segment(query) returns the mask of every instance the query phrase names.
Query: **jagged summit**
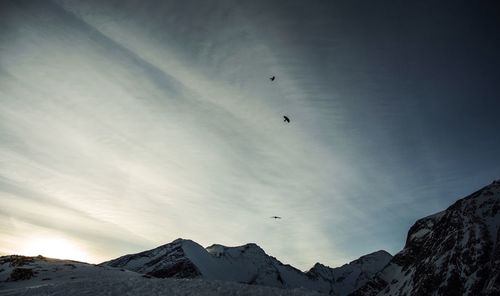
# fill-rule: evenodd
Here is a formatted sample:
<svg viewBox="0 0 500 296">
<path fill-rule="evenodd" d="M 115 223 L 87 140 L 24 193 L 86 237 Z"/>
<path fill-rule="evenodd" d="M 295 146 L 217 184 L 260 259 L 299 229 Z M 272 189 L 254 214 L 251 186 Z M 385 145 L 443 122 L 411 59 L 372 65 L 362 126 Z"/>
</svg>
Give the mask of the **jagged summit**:
<svg viewBox="0 0 500 296">
<path fill-rule="evenodd" d="M 359 258 L 352 261 L 347 264 L 341 265 L 344 266 L 351 264 L 359 264 L 363 263 L 374 262 L 381 258 L 385 257 L 386 258 L 392 258 L 391 254 L 384 250 L 379 250 L 362 256 Z M 322 268 L 335 269 L 331 267 L 323 264 L 319 262 L 318 262 L 314 264 L 314 265 L 310 270 L 318 269 Z"/>
</svg>

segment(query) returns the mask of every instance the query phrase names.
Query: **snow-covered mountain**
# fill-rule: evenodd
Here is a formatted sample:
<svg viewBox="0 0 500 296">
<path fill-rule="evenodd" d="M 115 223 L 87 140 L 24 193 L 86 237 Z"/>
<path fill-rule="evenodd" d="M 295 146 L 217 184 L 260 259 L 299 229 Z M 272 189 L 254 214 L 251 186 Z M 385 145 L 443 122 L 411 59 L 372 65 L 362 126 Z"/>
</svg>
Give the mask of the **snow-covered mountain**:
<svg viewBox="0 0 500 296">
<path fill-rule="evenodd" d="M 334 295 L 347 295 L 364 285 L 367 282 L 378 272 L 382 270 L 393 257 L 387 252 L 382 250 L 360 257 L 360 258 L 340 267 L 332 268 L 316 263 L 312 269 L 307 272 L 308 275 L 314 278 L 320 278 L 330 283 L 330 293 Z"/>
<path fill-rule="evenodd" d="M 198 278 L 227 281 L 284 288 L 303 288 L 338 295 L 346 295 L 358 288 L 384 267 L 392 256 L 383 250 L 360 258 L 339 268 L 330 268 L 318 263 L 309 271 L 305 273 L 289 265 L 285 265 L 273 257 L 268 255 L 257 244 L 248 244 L 236 247 L 228 247 L 216 244 L 205 248 L 190 240 L 178 239 L 171 243 L 140 253 L 125 256 L 100 264 L 104 266 L 117 267 L 126 269 L 156 277 L 193 278 Z"/>
<path fill-rule="evenodd" d="M 352 296 L 372 295 L 500 295 L 500 244 L 499 240 L 500 224 L 500 181 L 496 181 L 491 184 L 468 196 L 456 202 L 444 211 L 418 220 L 409 230 L 404 249 L 392 258 L 390 262 L 383 270 L 356 292 Z"/>
<path fill-rule="evenodd" d="M 123 295 L 136 296 L 149 295 L 153 296 L 158 295 L 180 296 L 191 295 L 213 296 L 226 295 L 259 296 L 277 295 L 284 296 L 321 296 L 317 292 L 300 289 L 283 289 L 261 286 L 250 286 L 237 283 L 217 281 L 209 281 L 197 279 L 161 279 L 155 278 L 123 269 L 113 268 L 66 260 L 60 260 L 41 257 L 5 256 L 0 258 L 0 295 L 19 296 L 43 295 L 48 296 L 64 296 L 69 295 L 73 296 L 94 295 Z"/>
</svg>

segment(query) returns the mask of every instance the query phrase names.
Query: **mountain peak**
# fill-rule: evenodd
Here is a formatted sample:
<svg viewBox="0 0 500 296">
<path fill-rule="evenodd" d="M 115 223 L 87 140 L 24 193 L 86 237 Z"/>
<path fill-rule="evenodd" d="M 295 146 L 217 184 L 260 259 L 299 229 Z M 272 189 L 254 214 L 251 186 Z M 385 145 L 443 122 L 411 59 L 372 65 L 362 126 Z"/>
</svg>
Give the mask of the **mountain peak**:
<svg viewBox="0 0 500 296">
<path fill-rule="evenodd" d="M 247 243 L 247 244 L 239 246 L 234 247 L 230 247 L 218 244 L 214 244 L 206 248 L 207 252 L 217 257 L 226 256 L 234 257 L 238 257 L 244 254 L 250 254 L 267 255 L 261 247 L 254 243 Z"/>
<path fill-rule="evenodd" d="M 202 273 L 199 269 L 188 257 L 190 256 L 198 258 L 205 250 L 198 244 L 191 240 L 179 238 L 169 243 L 165 244 L 153 249 L 134 254 L 123 256 L 113 260 L 101 263 L 102 266 L 121 267 L 125 267 L 130 270 L 161 278 L 171 277 L 176 278 L 194 278 L 201 277 Z"/>
<path fill-rule="evenodd" d="M 392 258 L 392 255 L 383 250 L 380 250 L 363 256 L 339 267 L 332 268 L 317 262 L 307 273 L 310 277 L 319 278 L 332 283 L 329 293 L 335 295 L 346 295 L 354 291 L 370 280 L 378 271 L 382 270 Z"/>
<path fill-rule="evenodd" d="M 320 268 L 332 268 L 319 262 L 316 262 L 311 269 Z"/>
<path fill-rule="evenodd" d="M 165 244 L 166 245 L 178 244 L 191 243 L 195 243 L 194 241 L 190 239 L 178 238 L 169 243 Z"/>
</svg>

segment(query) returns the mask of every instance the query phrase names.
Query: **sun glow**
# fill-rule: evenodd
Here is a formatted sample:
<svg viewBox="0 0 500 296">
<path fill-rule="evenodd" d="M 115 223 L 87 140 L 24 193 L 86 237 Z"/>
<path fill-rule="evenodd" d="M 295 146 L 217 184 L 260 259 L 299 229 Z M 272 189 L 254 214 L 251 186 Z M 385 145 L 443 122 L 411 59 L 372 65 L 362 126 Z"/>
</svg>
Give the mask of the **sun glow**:
<svg viewBox="0 0 500 296">
<path fill-rule="evenodd" d="M 19 254 L 29 256 L 34 256 L 41 255 L 45 257 L 61 259 L 69 259 L 78 261 L 89 262 L 89 256 L 79 247 L 75 244 L 65 239 L 59 238 L 34 238 L 28 240 L 21 248 Z"/>
</svg>

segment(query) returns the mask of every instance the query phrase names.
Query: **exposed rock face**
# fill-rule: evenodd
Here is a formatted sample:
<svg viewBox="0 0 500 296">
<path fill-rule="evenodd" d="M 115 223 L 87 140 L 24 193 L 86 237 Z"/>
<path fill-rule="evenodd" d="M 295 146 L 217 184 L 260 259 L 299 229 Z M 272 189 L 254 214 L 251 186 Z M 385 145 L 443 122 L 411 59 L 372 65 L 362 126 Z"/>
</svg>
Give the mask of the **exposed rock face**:
<svg viewBox="0 0 500 296">
<path fill-rule="evenodd" d="M 110 261 L 99 264 L 114 267 L 119 267 L 160 278 L 197 278 L 201 276 L 201 272 L 199 270 L 188 257 L 182 245 L 187 243 L 183 239 L 178 239 L 170 243 L 148 251 L 130 255 L 126 255 Z"/>
<path fill-rule="evenodd" d="M 410 228 L 404 249 L 396 255 L 382 271 L 352 295 L 486 295 L 500 295 L 500 243 L 498 239 L 500 228 L 500 181 L 496 181 L 472 194 L 456 202 L 444 211 L 419 220 Z"/>
<path fill-rule="evenodd" d="M 171 243 L 151 250 L 136 254 L 124 256 L 114 260 L 102 263 L 101 265 L 123 268 L 156 277 L 199 278 L 214 280 L 219 280 L 285 288 L 304 288 L 334 295 L 344 295 L 358 288 L 384 267 L 392 256 L 383 250 L 363 257 L 339 268 L 331 268 L 318 263 L 309 272 L 305 273 L 289 265 L 284 264 L 275 258 L 266 254 L 257 244 L 248 244 L 237 247 L 228 247 L 216 244 L 205 249 L 193 241 L 178 239 Z"/>
</svg>

